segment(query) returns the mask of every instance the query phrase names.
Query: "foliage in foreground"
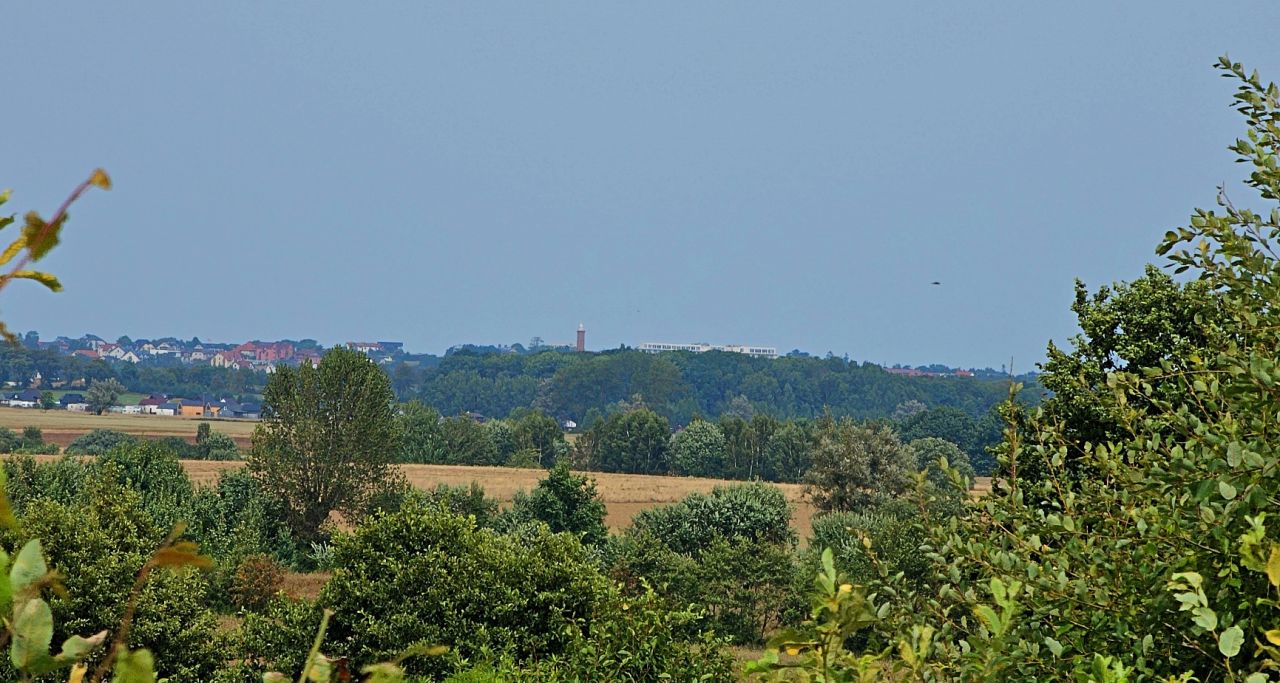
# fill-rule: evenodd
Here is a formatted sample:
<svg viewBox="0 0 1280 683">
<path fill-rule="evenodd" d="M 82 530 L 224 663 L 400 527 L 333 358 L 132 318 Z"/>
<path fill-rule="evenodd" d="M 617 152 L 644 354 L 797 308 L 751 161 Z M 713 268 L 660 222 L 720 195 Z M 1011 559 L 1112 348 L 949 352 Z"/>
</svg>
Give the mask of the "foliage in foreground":
<svg viewBox="0 0 1280 683">
<path fill-rule="evenodd" d="M 762 661 L 759 670 L 796 680 L 863 680 L 889 670 L 903 680 L 1108 681 L 1147 680 L 1270 681 L 1280 672 L 1280 520 L 1274 508 L 1280 494 L 1280 312 L 1280 260 L 1276 253 L 1280 230 L 1280 91 L 1224 57 L 1217 67 L 1239 83 L 1234 106 L 1248 121 L 1247 135 L 1231 147 L 1250 168 L 1249 184 L 1269 211 L 1238 207 L 1221 191 L 1218 211 L 1197 210 L 1188 227 L 1169 232 L 1160 248 L 1175 269 L 1195 273 L 1213 298 L 1213 315 L 1193 316 L 1193 323 L 1206 327 L 1192 338 L 1216 340 L 1209 349 L 1190 342 L 1177 358 L 1152 357 L 1152 367 L 1109 368 L 1090 382 L 1105 408 L 1096 422 L 1098 442 L 1083 442 L 1079 413 L 1067 420 L 1059 407 L 1028 413 L 1011 408 L 1001 464 L 1008 476 L 964 517 L 930 530 L 931 586 L 915 591 L 898 574 L 883 575 L 867 588 L 868 609 L 855 611 L 851 620 L 832 610 L 816 615 L 801 633 L 774 643 L 781 650 L 815 655 L 791 672 L 776 653 Z M 848 625 L 864 631 L 868 649 L 860 657 L 825 656 L 825 635 Z"/>
</svg>

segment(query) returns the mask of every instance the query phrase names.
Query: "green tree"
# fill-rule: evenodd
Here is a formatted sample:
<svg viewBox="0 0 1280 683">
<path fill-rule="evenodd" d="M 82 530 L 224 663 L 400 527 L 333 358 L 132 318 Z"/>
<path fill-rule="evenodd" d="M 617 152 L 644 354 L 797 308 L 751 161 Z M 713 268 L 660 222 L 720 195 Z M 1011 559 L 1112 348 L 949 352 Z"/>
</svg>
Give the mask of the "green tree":
<svg viewBox="0 0 1280 683">
<path fill-rule="evenodd" d="M 911 473 L 916 471 L 917 460 L 913 451 L 902 443 L 890 427 L 881 424 L 859 425 L 846 418 L 832 423 L 824 429 L 812 454 L 812 464 L 805 477 L 806 493 L 818 508 L 825 511 L 838 510 L 856 511 L 865 509 L 901 495 L 908 487 Z"/>
<path fill-rule="evenodd" d="M 1140 374 L 1144 371 L 1160 371 L 1165 364 L 1183 369 L 1191 358 L 1226 343 L 1221 303 L 1208 280 L 1180 283 L 1153 265 L 1148 265 L 1143 278 L 1102 287 L 1091 296 L 1083 282 L 1076 281 L 1073 309 L 1082 333 L 1071 338 L 1068 351 L 1050 342 L 1040 381 L 1052 394 L 1043 403 L 1046 419 L 1060 421 L 1068 449 L 1068 466 L 1077 477 L 1086 475 L 1077 468 L 1085 444 L 1099 443 L 1120 437 L 1124 412 L 1133 409 L 1148 410 L 1154 397 L 1177 401 L 1183 389 L 1176 383 L 1160 383 L 1153 397 L 1140 396 L 1121 406 L 1108 386 L 1108 378 L 1117 373 Z M 1044 464 L 1030 457 L 1020 462 L 1018 476 L 1026 480 L 1044 476 Z"/>
<path fill-rule="evenodd" d="M 563 431 L 559 423 L 553 418 L 540 411 L 529 411 L 518 417 L 515 421 L 516 436 L 522 449 L 532 449 L 538 452 L 541 465 L 548 468 L 554 465 L 557 459 L 567 451 L 568 445 L 565 440 Z"/>
<path fill-rule="evenodd" d="M 573 475 L 566 461 L 559 461 L 538 484 L 531 493 L 517 492 L 510 511 L 508 526 L 531 521 L 544 522 L 554 532 L 566 532 L 572 534 L 588 545 L 598 545 L 606 539 L 608 533 L 604 523 L 606 508 L 593 480 L 584 475 Z"/>
<path fill-rule="evenodd" d="M 335 510 L 351 518 L 360 518 L 370 498 L 393 479 L 392 458 L 401 441 L 393 408 L 394 396 L 385 373 L 363 354 L 339 347 L 328 351 L 316 367 L 307 362 L 296 368 L 279 366 L 265 388 L 262 420 L 255 430 L 247 465 L 265 492 L 285 502 L 291 527 L 305 539 L 319 538 L 321 527 Z"/>
<path fill-rule="evenodd" d="M 795 422 L 787 422 L 771 435 L 767 443 L 761 476 L 767 481 L 786 482 L 800 482 L 810 467 L 814 440 L 808 428 Z"/>
<path fill-rule="evenodd" d="M 99 415 L 118 403 L 119 395 L 125 391 L 125 387 L 120 382 L 113 378 L 92 381 L 85 394 L 85 398 L 91 411 Z"/>
<path fill-rule="evenodd" d="M 402 405 L 398 418 L 402 440 L 397 453 L 396 461 L 406 463 L 440 463 L 445 462 L 443 451 L 443 437 L 441 431 L 441 416 L 437 411 L 416 400 Z"/>
<path fill-rule="evenodd" d="M 52 391 L 45 391 L 41 393 L 40 406 L 43 410 L 50 410 L 58 407 L 58 400 Z"/>
<path fill-rule="evenodd" d="M 1230 148 L 1249 171 L 1247 185 L 1257 192 L 1242 209 L 1221 190 L 1217 210 L 1196 209 L 1188 225 L 1168 232 L 1158 250 L 1175 270 L 1186 270 L 1214 294 L 1212 348 L 1173 345 L 1178 357 L 1137 359 L 1136 351 L 1122 369 L 1108 369 L 1097 390 L 1106 410 L 1082 412 L 1066 420 L 1055 406 L 1037 410 L 1006 407 L 1010 423 L 1000 456 L 1004 476 L 971 513 L 945 525 L 926 525 L 937 584 L 918 592 L 903 590 L 890 575 L 867 590 L 899 597 L 883 611 L 881 634 L 911 654 L 909 679 L 1263 681 L 1280 665 L 1280 616 L 1274 598 L 1280 588 L 1280 530 L 1274 514 L 1280 483 L 1275 464 L 1280 460 L 1280 311 L 1274 304 L 1280 297 L 1280 164 L 1280 89 L 1224 57 L 1217 66 L 1238 83 L 1234 104 L 1249 126 Z M 1029 461 L 1039 466 L 1036 476 L 1020 476 Z M 1083 433 L 1099 434 L 1099 441 L 1081 444 Z M 1168 349 L 1153 345 L 1146 350 L 1162 356 Z"/>
<path fill-rule="evenodd" d="M 445 419 L 440 423 L 443 463 L 448 464 L 494 466 L 505 464 L 489 432 L 485 427 L 466 415 L 460 415 Z"/>
<path fill-rule="evenodd" d="M 643 408 L 628 412 L 612 414 L 592 427 L 590 436 L 591 448 L 591 468 L 599 471 L 637 473 L 664 473 L 668 471 L 668 453 L 670 430 L 667 420 L 650 410 Z"/>
<path fill-rule="evenodd" d="M 705 477 L 723 476 L 726 446 L 724 435 L 715 424 L 696 418 L 692 423 L 672 436 L 671 447 L 672 472 L 686 476 Z"/>
</svg>

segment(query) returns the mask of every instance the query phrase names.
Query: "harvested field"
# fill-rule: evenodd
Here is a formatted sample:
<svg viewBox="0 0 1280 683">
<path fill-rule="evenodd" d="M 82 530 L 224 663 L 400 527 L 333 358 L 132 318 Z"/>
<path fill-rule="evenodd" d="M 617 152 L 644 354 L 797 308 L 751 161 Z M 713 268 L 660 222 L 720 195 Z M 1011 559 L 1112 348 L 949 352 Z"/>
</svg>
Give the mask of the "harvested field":
<svg viewBox="0 0 1280 683">
<path fill-rule="evenodd" d="M 0 426 L 19 431 L 26 426 L 36 426 L 43 430 L 45 440 L 64 447 L 76 438 L 95 429 L 109 429 L 144 437 L 178 436 L 193 442 L 199 421 L 210 421 L 215 430 L 225 433 L 232 437 L 240 448 L 248 448 L 256 421 L 172 416 L 110 414 L 100 415 L 78 412 L 0 407 Z"/>
<path fill-rule="evenodd" d="M 635 514 L 644 509 L 676 502 L 693 492 L 710 492 L 715 486 L 736 483 L 727 480 L 588 472 L 595 480 L 608 509 L 606 524 L 614 531 L 626 528 Z M 486 494 L 508 504 L 517 490 L 531 490 L 545 474 L 545 470 L 470 466 L 424 465 L 401 465 L 401 469 L 412 484 L 419 488 L 432 488 L 438 484 L 467 485 L 474 481 L 485 489 Z M 802 486 L 794 484 L 778 484 L 795 507 L 792 524 L 802 538 L 809 535 L 814 508 L 802 498 Z M 212 484 L 220 471 L 241 466 L 241 462 L 225 461 L 182 461 L 190 477 L 198 484 Z"/>
</svg>

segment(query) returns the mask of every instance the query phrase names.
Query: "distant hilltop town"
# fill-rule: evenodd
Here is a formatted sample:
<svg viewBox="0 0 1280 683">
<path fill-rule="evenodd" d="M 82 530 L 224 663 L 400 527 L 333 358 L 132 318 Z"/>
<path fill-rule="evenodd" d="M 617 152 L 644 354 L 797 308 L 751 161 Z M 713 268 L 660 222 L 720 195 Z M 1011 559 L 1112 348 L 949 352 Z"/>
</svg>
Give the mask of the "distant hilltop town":
<svg viewBox="0 0 1280 683">
<path fill-rule="evenodd" d="M 272 372 L 275 366 L 282 364 L 296 366 L 305 361 L 318 363 L 325 349 L 314 340 L 229 343 L 202 342 L 197 338 L 187 341 L 175 338 L 133 340 L 124 336 L 111 343 L 90 333 L 75 339 L 61 336 L 52 341 L 42 341 L 29 335 L 22 341 L 26 347 L 94 360 L 101 359 L 138 364 L 147 361 L 165 361 L 189 365 L 208 365 L 221 368 L 257 370 Z M 346 342 L 346 347 L 362 352 L 378 363 L 391 364 L 407 356 L 401 342 L 386 341 L 366 342 Z"/>
<path fill-rule="evenodd" d="M 41 340 L 36 332 L 28 332 L 19 339 L 25 348 L 93 360 L 98 360 L 164 367 L 206 365 L 219 368 L 252 370 L 271 373 L 277 365 L 297 366 L 304 362 L 318 363 L 327 348 L 313 339 L 226 343 L 206 342 L 196 338 L 185 340 L 174 337 L 151 339 L 132 339 L 124 335 L 112 343 L 92 333 L 76 338 L 60 336 L 51 341 Z M 684 352 L 701 353 L 712 351 L 742 354 L 756 358 L 807 357 L 811 354 L 796 350 L 781 355 L 775 347 L 731 344 L 644 342 L 633 348 L 644 353 Z M 586 349 L 586 328 L 579 324 L 574 342 L 550 344 L 535 336 L 529 344 L 493 345 L 462 344 L 451 347 L 444 353 L 445 357 L 458 353 L 477 354 L 525 354 L 552 351 L 584 353 Z M 441 356 L 405 351 L 403 341 L 349 341 L 341 345 L 365 354 L 380 365 L 391 366 L 402 363 L 412 366 L 432 366 L 439 362 Z M 937 365 L 911 367 L 899 365 L 880 365 L 886 373 L 912 377 L 962 377 L 993 378 L 1005 376 L 1005 369 L 964 370 Z"/>
</svg>

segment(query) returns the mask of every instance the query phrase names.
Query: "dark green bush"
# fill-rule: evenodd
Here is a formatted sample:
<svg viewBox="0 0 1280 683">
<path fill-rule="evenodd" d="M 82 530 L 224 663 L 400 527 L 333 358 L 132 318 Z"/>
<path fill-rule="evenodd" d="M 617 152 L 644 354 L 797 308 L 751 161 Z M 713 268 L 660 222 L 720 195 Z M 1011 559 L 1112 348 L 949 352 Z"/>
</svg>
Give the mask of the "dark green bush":
<svg viewBox="0 0 1280 683">
<path fill-rule="evenodd" d="M 806 567 L 804 575 L 809 577 L 818 567 L 818 556 L 823 548 L 829 548 L 833 551 L 837 568 L 852 583 L 866 585 L 879 578 L 880 568 L 893 575 L 901 571 L 913 587 L 920 587 L 926 579 L 930 565 L 926 549 L 927 535 L 921 525 L 918 511 L 901 504 L 891 504 L 874 511 L 826 513 L 813 518 L 812 531 L 804 563 Z"/>
<path fill-rule="evenodd" d="M 0 453 L 13 453 L 23 445 L 23 438 L 11 429 L 0 426 Z"/>
<path fill-rule="evenodd" d="M 603 589 L 603 579 L 589 564 L 583 546 L 571 537 L 535 528 L 523 530 L 518 536 L 507 536 L 477 527 L 474 521 L 440 508 L 407 507 L 397 513 L 375 516 L 348 536 L 340 536 L 334 544 L 338 567 L 321 595 L 320 604 L 335 611 L 330 631 L 333 650 L 363 664 L 392 657 L 411 645 L 423 643 L 452 645 L 456 656 L 470 657 L 483 650 L 507 651 L 521 661 L 563 651 L 571 639 L 565 628 L 591 615 Z M 447 666 L 441 659 L 409 661 L 412 671 L 442 673 Z"/>
<path fill-rule="evenodd" d="M 552 532 L 566 532 L 572 534 L 587 545 L 597 545 L 604 541 L 608 533 L 604 523 L 606 508 L 596 489 L 594 480 L 584 475 L 573 475 L 566 460 L 555 465 L 537 485 L 531 493 L 517 492 L 510 509 L 501 516 L 499 529 L 509 529 L 532 522 L 546 523 Z"/>
<path fill-rule="evenodd" d="M 234 654 L 243 661 L 239 669 L 244 681 L 261 681 L 263 672 L 275 671 L 284 673 L 292 681 L 302 669 L 307 653 L 311 647 L 321 620 L 321 609 L 312 601 L 292 599 L 278 595 L 268 603 L 264 610 L 245 614 L 243 622 L 233 636 Z"/>
<path fill-rule="evenodd" d="M 72 441 L 64 451 L 69 455 L 100 455 L 109 451 L 118 446 L 137 443 L 139 439 L 131 435 L 108 429 L 96 429 L 79 437 Z"/>
<path fill-rule="evenodd" d="M 672 609 L 652 591 L 645 590 L 627 597 L 612 590 L 590 620 L 577 622 L 569 629 L 574 636 L 565 651 L 517 670 L 509 660 L 494 669 L 483 667 L 450 681 L 517 681 L 533 683 L 558 683 L 566 681 L 624 681 L 638 683 L 656 683 L 668 681 L 731 681 L 735 679 L 732 661 L 726 651 L 727 642 L 710 632 L 698 630 L 695 625 L 702 617 L 697 611 L 687 608 Z"/>
<path fill-rule="evenodd" d="M 88 480 L 78 503 L 65 505 L 46 498 L 31 501 L 21 519 L 22 534 L 5 539 L 9 548 L 27 538 L 41 538 L 49 566 L 61 573 L 67 591 L 50 599 L 57 642 L 71 635 L 107 630 L 112 633 L 119 627 L 135 576 L 167 532 L 154 525 L 138 492 L 121 486 L 114 478 L 99 473 Z M 129 639 L 130 648 L 146 647 L 154 653 L 160 672 L 174 681 L 206 681 L 223 658 L 214 614 L 200 603 L 206 589 L 203 577 L 193 570 L 160 569 L 153 572 L 141 594 Z"/>
<path fill-rule="evenodd" d="M 4 460 L 3 465 L 7 479 L 7 494 L 16 513 L 22 514 L 30 503 L 38 499 L 47 499 L 66 505 L 78 502 L 83 491 L 90 467 L 78 458 L 64 457 L 53 461 L 39 462 L 29 456 L 18 456 Z"/>
<path fill-rule="evenodd" d="M 635 516 L 631 529 L 633 533 L 650 532 L 672 550 L 681 553 L 696 553 L 717 538 L 743 537 L 749 540 L 780 544 L 794 544 L 796 534 L 790 525 L 791 506 L 780 488 L 757 482 L 714 487 L 712 494 L 693 493 L 678 503 L 644 510 Z"/>
<path fill-rule="evenodd" d="M 695 493 L 677 504 L 646 510 L 637 515 L 630 530 L 608 550 L 612 575 L 632 590 L 651 584 L 672 608 L 697 604 L 706 611 L 700 627 L 712 627 L 742 643 L 758 643 L 789 614 L 798 609 L 793 591 L 795 570 L 792 554 L 796 538 L 790 526 L 790 504 L 777 486 L 755 483 L 716 487 L 710 495 Z"/>
</svg>

